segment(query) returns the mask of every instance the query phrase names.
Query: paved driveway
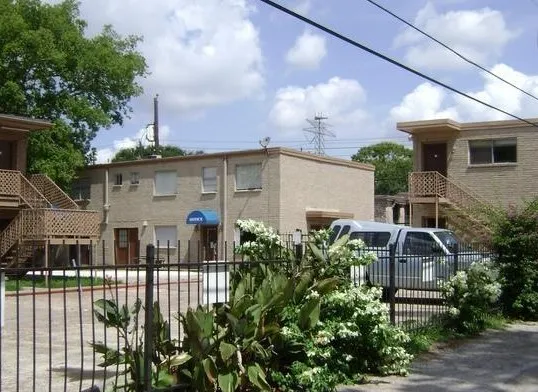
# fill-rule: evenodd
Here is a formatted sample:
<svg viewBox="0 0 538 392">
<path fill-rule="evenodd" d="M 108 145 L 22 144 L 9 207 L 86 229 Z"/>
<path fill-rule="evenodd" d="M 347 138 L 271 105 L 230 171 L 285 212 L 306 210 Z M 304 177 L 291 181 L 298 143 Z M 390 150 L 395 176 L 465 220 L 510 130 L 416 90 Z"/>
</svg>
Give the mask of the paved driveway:
<svg viewBox="0 0 538 392">
<path fill-rule="evenodd" d="M 353 387 L 342 387 L 339 392 L 376 391 L 380 392 L 399 391 L 419 392 L 462 391 L 490 391 L 494 392 L 503 391 L 534 392 L 538 391 L 538 323 L 519 323 L 508 326 L 504 331 L 488 331 L 478 338 L 463 342 L 459 342 L 449 348 L 442 348 L 422 356 L 413 363 L 410 377 L 390 377 L 373 379 L 371 384 Z"/>
</svg>

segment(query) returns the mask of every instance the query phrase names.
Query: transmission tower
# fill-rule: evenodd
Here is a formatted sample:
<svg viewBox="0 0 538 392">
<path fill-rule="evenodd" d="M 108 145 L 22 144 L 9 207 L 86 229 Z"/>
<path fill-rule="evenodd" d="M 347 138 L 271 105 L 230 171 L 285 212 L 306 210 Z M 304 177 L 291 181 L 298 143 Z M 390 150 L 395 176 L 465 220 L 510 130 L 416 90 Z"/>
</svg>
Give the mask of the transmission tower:
<svg viewBox="0 0 538 392">
<path fill-rule="evenodd" d="M 308 133 L 313 135 L 309 142 L 314 144 L 315 153 L 318 155 L 325 155 L 325 141 L 326 137 L 335 137 L 335 134 L 331 131 L 329 129 L 330 126 L 324 122 L 329 118 L 325 116 L 321 113 L 314 116 L 314 119 L 305 119 L 311 126 L 303 130 Z"/>
</svg>

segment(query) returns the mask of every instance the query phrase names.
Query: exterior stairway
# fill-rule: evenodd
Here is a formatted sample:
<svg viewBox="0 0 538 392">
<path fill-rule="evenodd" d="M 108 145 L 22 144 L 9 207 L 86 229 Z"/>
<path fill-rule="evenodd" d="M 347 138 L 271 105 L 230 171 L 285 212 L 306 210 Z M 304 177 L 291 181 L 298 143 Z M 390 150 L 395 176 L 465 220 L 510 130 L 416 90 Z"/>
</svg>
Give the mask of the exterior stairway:
<svg viewBox="0 0 538 392">
<path fill-rule="evenodd" d="M 409 197 L 411 203 L 439 203 L 439 213 L 447 219 L 448 228 L 452 229 L 464 242 L 489 242 L 491 237 L 490 218 L 494 208 L 489 202 L 483 199 L 465 186 L 436 172 L 412 172 L 409 178 Z"/>
<path fill-rule="evenodd" d="M 44 175 L 34 175 L 27 178 L 19 171 L 0 170 L 0 208 L 18 212 L 0 234 L 0 263 L 7 268 L 18 268 L 32 266 L 43 266 L 45 243 L 57 244 L 96 241 L 99 236 L 100 217 L 96 211 L 81 210 L 79 206 L 48 177 Z"/>
</svg>

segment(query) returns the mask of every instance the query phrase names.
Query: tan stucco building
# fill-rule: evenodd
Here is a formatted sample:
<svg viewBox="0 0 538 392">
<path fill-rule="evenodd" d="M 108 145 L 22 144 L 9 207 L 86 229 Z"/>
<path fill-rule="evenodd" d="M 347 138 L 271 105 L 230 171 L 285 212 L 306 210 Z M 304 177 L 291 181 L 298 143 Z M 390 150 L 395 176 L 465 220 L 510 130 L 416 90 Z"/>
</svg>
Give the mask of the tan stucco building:
<svg viewBox="0 0 538 392">
<path fill-rule="evenodd" d="M 523 203 L 538 196 L 538 182 L 536 178 L 538 167 L 536 156 L 538 149 L 538 135 L 536 126 L 517 120 L 464 123 L 444 119 L 436 120 L 397 123 L 397 129 L 409 134 L 413 140 L 414 158 L 414 172 L 410 175 L 409 190 L 412 226 L 439 226 L 440 227 L 458 223 L 450 216 L 455 216 L 461 225 L 463 214 L 471 217 L 473 211 L 484 205 L 490 205 L 506 208 L 510 205 L 519 206 Z M 463 224 L 472 231 L 476 228 L 469 222 Z M 530 119 L 529 123 L 538 123 L 537 119 Z"/>
<path fill-rule="evenodd" d="M 298 229 L 303 231 L 328 226 L 332 220 L 343 217 L 370 220 L 374 219 L 374 170 L 372 166 L 341 159 L 323 157 L 286 148 L 263 149 L 168 158 L 148 159 L 91 166 L 80 178 L 76 187 L 75 199 L 88 199 L 88 208 L 102 211 L 102 231 L 100 248 L 104 244 L 105 264 L 126 264 L 136 262 L 145 252 L 146 244 L 159 242 L 161 249 L 170 243 L 170 257 L 174 262 L 204 259 L 231 258 L 233 242 L 239 240 L 236 225 L 237 219 L 253 219 L 261 221 L 282 233 L 290 233 Z M 102 262 L 103 257 L 98 255 L 95 262 Z M 137 241 L 142 249 L 137 249 Z"/>
</svg>

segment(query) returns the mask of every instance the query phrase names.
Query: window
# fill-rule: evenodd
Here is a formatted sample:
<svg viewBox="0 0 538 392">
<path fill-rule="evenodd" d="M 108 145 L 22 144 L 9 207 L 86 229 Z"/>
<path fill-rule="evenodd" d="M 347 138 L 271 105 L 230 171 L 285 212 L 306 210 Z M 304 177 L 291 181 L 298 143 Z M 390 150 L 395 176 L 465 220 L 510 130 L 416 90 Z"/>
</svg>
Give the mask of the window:
<svg viewBox="0 0 538 392">
<path fill-rule="evenodd" d="M 329 237 L 329 244 L 333 244 L 336 239 L 340 230 L 341 226 L 339 225 L 335 225 L 332 230 Z"/>
<path fill-rule="evenodd" d="M 91 195 L 91 189 L 90 180 L 86 178 L 82 178 L 77 180 L 73 183 L 72 188 L 71 195 L 74 200 L 89 200 Z"/>
<path fill-rule="evenodd" d="M 138 185 L 140 180 L 139 177 L 139 172 L 131 172 L 130 175 L 130 184 L 133 185 Z"/>
<path fill-rule="evenodd" d="M 260 189 L 262 188 L 261 173 L 261 163 L 254 164 L 236 165 L 236 190 L 249 190 Z"/>
<path fill-rule="evenodd" d="M 177 175 L 176 171 L 155 171 L 154 192 L 155 195 L 173 195 L 177 194 Z"/>
<path fill-rule="evenodd" d="M 213 193 L 217 191 L 217 167 L 204 167 L 202 170 L 202 192 L 207 193 Z"/>
<path fill-rule="evenodd" d="M 433 237 L 429 233 L 425 232 L 408 232 L 405 239 L 404 246 L 404 254 L 430 256 L 434 255 L 435 250 L 438 246 Z"/>
<path fill-rule="evenodd" d="M 469 161 L 471 165 L 485 164 L 508 163 L 517 162 L 517 142 L 515 138 L 509 139 L 479 140 L 473 140 L 469 141 Z"/>
<path fill-rule="evenodd" d="M 375 248 L 380 247 L 385 247 L 387 246 L 391 236 L 391 232 L 352 232 L 350 235 L 350 240 L 357 239 L 364 241 L 366 247 L 371 247 Z"/>
<path fill-rule="evenodd" d="M 117 186 L 121 186 L 123 184 L 123 180 L 122 175 L 121 173 L 117 173 L 115 177 L 115 181 L 114 185 Z"/>
<path fill-rule="evenodd" d="M 123 249 L 128 248 L 128 230 L 126 229 L 118 229 L 118 247 Z"/>
<path fill-rule="evenodd" d="M 155 229 L 155 244 L 160 248 L 167 248 L 169 243 L 170 248 L 175 248 L 177 244 L 177 226 L 155 226 L 154 231 Z"/>
</svg>

